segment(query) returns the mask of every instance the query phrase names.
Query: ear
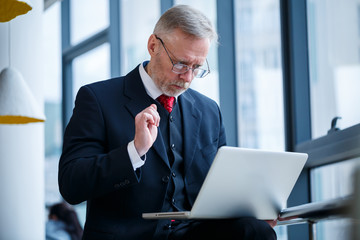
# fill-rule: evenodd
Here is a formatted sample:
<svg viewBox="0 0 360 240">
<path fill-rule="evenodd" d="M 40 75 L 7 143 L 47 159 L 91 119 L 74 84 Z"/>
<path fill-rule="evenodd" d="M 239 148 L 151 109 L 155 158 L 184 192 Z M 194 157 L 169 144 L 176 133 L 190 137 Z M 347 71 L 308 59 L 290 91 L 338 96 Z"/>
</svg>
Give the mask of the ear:
<svg viewBox="0 0 360 240">
<path fill-rule="evenodd" d="M 148 42 L 148 51 L 151 57 L 153 57 L 158 51 L 158 40 L 157 40 L 155 35 L 153 34 L 149 37 Z"/>
</svg>

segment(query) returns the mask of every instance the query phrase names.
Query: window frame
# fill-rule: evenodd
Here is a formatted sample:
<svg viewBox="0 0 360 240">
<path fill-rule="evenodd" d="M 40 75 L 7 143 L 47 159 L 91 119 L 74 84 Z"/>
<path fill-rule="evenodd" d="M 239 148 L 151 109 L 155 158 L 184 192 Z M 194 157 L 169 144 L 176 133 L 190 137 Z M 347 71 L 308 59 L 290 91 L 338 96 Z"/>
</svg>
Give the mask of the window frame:
<svg viewBox="0 0 360 240">
<path fill-rule="evenodd" d="M 63 0 L 61 3 L 61 20 L 62 24 L 61 28 L 62 36 L 62 80 L 63 90 L 62 94 L 63 102 L 62 108 L 63 116 L 62 115 L 63 132 L 72 114 L 73 104 L 74 101 L 72 85 L 73 81 L 73 68 L 72 63 L 74 59 L 96 48 L 105 43 L 110 43 L 110 73 L 112 78 L 120 75 L 121 69 L 120 59 L 121 55 L 121 28 L 120 19 L 121 1 L 115 1 L 109 0 L 109 14 L 110 22 L 109 26 L 80 42 L 74 45 L 71 45 L 71 35 L 70 27 L 71 29 L 70 12 L 70 0 Z"/>
<path fill-rule="evenodd" d="M 308 39 L 307 22 L 307 0 L 280 0 L 282 33 L 284 81 L 286 120 L 286 142 L 287 150 L 308 153 L 309 158 L 305 167 L 288 201 L 288 206 L 294 206 L 310 202 L 311 198 L 310 171 L 312 168 L 343 161 L 360 156 L 360 124 L 341 130 L 329 133 L 328 135 L 318 138 L 312 140 L 311 130 L 310 87 Z M 288 238 L 292 240 L 295 239 L 312 239 L 314 232 L 310 223 L 303 225 L 288 226 Z M 331 124 L 329 121 L 329 130 Z"/>
<path fill-rule="evenodd" d="M 217 24 L 218 34 L 221 39 L 218 48 L 219 80 L 219 94 L 221 110 L 224 122 L 227 140 L 227 145 L 232 146 L 238 146 L 238 121 L 237 113 L 238 109 L 237 104 L 236 63 L 235 33 L 234 18 L 234 0 L 224 1 L 217 0 Z"/>
</svg>

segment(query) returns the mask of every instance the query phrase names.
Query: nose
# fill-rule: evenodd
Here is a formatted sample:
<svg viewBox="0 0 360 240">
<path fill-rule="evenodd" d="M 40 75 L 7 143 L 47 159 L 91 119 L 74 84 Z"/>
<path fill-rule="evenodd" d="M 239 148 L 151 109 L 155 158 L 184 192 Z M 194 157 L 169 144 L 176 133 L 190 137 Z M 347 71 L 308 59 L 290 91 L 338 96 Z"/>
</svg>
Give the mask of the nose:
<svg viewBox="0 0 360 240">
<path fill-rule="evenodd" d="M 190 70 L 182 74 L 180 74 L 181 80 L 182 78 L 185 82 L 189 82 L 190 83 L 193 79 L 194 77 L 193 72 L 190 68 Z"/>
</svg>

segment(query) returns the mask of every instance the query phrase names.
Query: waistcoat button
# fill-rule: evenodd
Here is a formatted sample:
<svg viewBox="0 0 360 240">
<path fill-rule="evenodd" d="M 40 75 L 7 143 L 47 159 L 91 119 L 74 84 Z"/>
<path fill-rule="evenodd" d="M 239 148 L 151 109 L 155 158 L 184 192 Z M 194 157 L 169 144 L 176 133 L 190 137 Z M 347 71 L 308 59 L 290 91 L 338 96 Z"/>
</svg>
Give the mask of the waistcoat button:
<svg viewBox="0 0 360 240">
<path fill-rule="evenodd" d="M 163 175 L 162 180 L 164 183 L 168 183 L 169 181 L 169 176 L 164 176 Z"/>
</svg>

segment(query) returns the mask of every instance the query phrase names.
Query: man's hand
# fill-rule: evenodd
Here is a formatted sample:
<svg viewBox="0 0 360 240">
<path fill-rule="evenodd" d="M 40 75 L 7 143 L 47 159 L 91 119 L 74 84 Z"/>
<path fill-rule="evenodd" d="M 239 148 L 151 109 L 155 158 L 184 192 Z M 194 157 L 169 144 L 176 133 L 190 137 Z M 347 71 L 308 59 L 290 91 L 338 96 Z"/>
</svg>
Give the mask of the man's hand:
<svg viewBox="0 0 360 240">
<path fill-rule="evenodd" d="M 159 126 L 160 121 L 160 117 L 157 111 L 157 107 L 154 103 L 144 110 L 135 116 L 135 131 L 134 144 L 139 156 L 144 156 L 153 144 L 156 139 L 158 131 L 157 127 Z"/>
<path fill-rule="evenodd" d="M 277 224 L 277 219 L 273 219 L 275 220 L 265 220 L 265 222 L 267 222 L 273 229 Z"/>
</svg>

